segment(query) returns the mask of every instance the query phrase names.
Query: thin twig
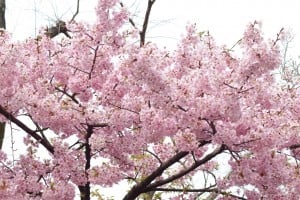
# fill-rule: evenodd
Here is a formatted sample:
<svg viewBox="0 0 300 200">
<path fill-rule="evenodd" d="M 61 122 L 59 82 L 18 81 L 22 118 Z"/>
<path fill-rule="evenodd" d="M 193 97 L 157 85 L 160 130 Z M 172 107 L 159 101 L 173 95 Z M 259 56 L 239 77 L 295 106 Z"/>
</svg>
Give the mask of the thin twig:
<svg viewBox="0 0 300 200">
<path fill-rule="evenodd" d="M 75 18 L 79 13 L 79 9 L 80 5 L 79 7 L 80 0 L 77 0 L 77 7 L 76 11 L 71 19 L 69 23 L 72 23 L 75 19 Z"/>
<path fill-rule="evenodd" d="M 280 36 L 283 34 L 284 28 L 281 28 L 279 32 L 278 34 L 277 32 L 277 36 L 276 39 L 273 44 L 274 47 L 279 40 L 280 40 Z"/>
<path fill-rule="evenodd" d="M 63 89 L 58 88 L 60 87 L 55 87 L 56 90 L 62 93 L 67 96 L 74 102 L 77 104 L 80 104 L 78 100 L 75 98 L 76 94 L 77 93 L 71 94 L 67 93 L 66 89 L 65 88 Z"/>
<path fill-rule="evenodd" d="M 11 143 L 12 157 L 12 162 L 13 166 L 15 162 L 15 157 L 14 150 L 15 152 L 14 145 L 15 143 L 13 135 L 13 130 L 11 121 L 9 122 L 10 128 L 11 139 Z"/>
<path fill-rule="evenodd" d="M 232 51 L 234 47 L 238 45 L 242 40 L 243 39 L 239 39 L 229 50 L 230 51 Z"/>
<path fill-rule="evenodd" d="M 93 78 L 92 77 L 92 73 L 94 69 L 96 63 L 98 48 L 99 50 L 99 46 L 99 45 L 95 47 L 97 48 L 93 49 L 94 51 L 94 56 L 93 61 L 90 72 L 89 73 L 89 79 Z"/>
<path fill-rule="evenodd" d="M 245 141 L 239 143 L 235 143 L 232 145 L 238 146 L 242 146 L 247 144 L 253 142 L 260 140 L 262 138 L 257 138 L 253 139 Z"/>
<path fill-rule="evenodd" d="M 128 19 L 130 24 L 135 28 L 136 28 L 136 26 L 132 18 L 130 18 Z M 123 9 L 124 5 L 122 2 L 121 3 L 120 1 L 120 5 Z"/>
<path fill-rule="evenodd" d="M 157 188 L 152 191 L 156 191 L 173 192 L 199 192 L 206 193 L 204 192 L 211 193 L 215 193 L 220 194 L 224 196 L 229 196 L 238 199 L 243 200 L 247 200 L 246 198 L 232 194 L 231 192 L 221 191 L 217 189 L 206 188 L 200 189 L 190 189 L 182 188 L 184 189 L 172 188 Z"/>
<path fill-rule="evenodd" d="M 128 108 L 124 108 L 124 107 L 113 104 L 109 102 L 108 103 L 108 104 L 122 110 L 125 110 L 136 114 L 139 115 L 140 113 L 136 111 L 132 110 Z"/>
<path fill-rule="evenodd" d="M 150 154 L 158 160 L 161 166 L 163 164 L 162 160 L 158 157 L 159 156 L 149 150 L 145 149 L 147 150 L 144 151 Z"/>
</svg>

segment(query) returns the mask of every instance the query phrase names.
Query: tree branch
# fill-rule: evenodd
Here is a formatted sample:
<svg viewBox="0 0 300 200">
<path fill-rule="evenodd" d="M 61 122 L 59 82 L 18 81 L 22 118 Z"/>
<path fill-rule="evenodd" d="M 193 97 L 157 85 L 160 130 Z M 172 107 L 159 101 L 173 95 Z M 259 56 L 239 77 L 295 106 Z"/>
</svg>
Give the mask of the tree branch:
<svg viewBox="0 0 300 200">
<path fill-rule="evenodd" d="M 53 154 L 54 152 L 54 148 L 48 141 L 44 139 L 34 131 L 27 127 L 24 123 L 19 120 L 14 116 L 12 114 L 8 112 L 0 105 L 0 114 L 1 114 L 18 126 L 24 131 L 39 142 L 43 146 L 51 153 Z"/>
<path fill-rule="evenodd" d="M 56 90 L 62 93 L 67 96 L 74 102 L 77 104 L 79 104 L 79 101 L 75 98 L 76 94 L 77 93 L 71 94 L 67 93 L 66 89 L 65 88 L 63 89 L 58 88 L 60 87 L 55 87 Z"/>
<path fill-rule="evenodd" d="M 300 144 L 295 144 L 288 147 L 291 149 L 295 149 L 300 148 Z"/>
<path fill-rule="evenodd" d="M 165 179 L 160 180 L 148 185 L 146 189 L 144 191 L 146 192 L 151 191 L 160 186 L 164 185 L 182 177 L 194 170 L 201 165 L 202 165 L 206 163 L 222 152 L 226 149 L 225 145 L 222 145 L 217 148 L 211 153 L 207 155 L 203 158 L 202 159 L 197 161 L 187 169 L 184 169 L 176 174 Z"/>
<path fill-rule="evenodd" d="M 152 7 L 155 2 L 155 0 L 148 0 L 147 10 L 146 11 L 144 20 L 143 24 L 142 31 L 140 31 L 140 40 L 141 38 L 140 45 L 141 47 L 144 46 L 145 42 L 146 33 L 149 21 L 151 11 Z"/>
<path fill-rule="evenodd" d="M 75 18 L 79 13 L 79 7 L 80 9 L 79 3 L 80 5 L 80 0 L 77 0 L 77 7 L 76 11 L 71 19 L 69 23 L 72 23 L 75 19 Z"/>
</svg>

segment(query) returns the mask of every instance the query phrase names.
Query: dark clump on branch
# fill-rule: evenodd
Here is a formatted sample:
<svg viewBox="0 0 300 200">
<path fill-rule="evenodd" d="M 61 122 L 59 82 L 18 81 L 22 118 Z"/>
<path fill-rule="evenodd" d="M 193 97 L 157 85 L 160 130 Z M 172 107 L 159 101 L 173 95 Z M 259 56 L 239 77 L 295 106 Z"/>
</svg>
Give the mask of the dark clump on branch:
<svg viewBox="0 0 300 200">
<path fill-rule="evenodd" d="M 66 23 L 64 21 L 58 20 L 60 21 L 57 21 L 55 25 L 51 27 L 47 28 L 46 27 L 45 34 L 45 35 L 51 38 L 53 38 L 59 34 L 62 33 L 69 38 L 71 38 L 71 37 L 68 32 L 68 30 L 66 26 Z"/>
</svg>

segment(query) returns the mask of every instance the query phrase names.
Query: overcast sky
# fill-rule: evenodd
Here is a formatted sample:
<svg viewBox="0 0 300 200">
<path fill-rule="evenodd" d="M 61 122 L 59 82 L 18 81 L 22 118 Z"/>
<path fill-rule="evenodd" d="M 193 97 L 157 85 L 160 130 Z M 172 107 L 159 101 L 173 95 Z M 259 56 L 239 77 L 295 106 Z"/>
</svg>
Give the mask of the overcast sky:
<svg viewBox="0 0 300 200">
<path fill-rule="evenodd" d="M 300 25 L 299 21 L 300 17 L 300 0 L 156 0 L 151 17 L 151 21 L 148 36 L 162 45 L 171 45 L 176 43 L 187 22 L 196 23 L 199 31 L 208 30 L 216 39 L 218 43 L 234 44 L 241 36 L 246 25 L 250 22 L 258 20 L 263 22 L 263 29 L 267 37 L 275 37 L 277 32 L 283 27 L 292 31 L 296 36 L 294 42 L 300 46 Z M 7 28 L 14 34 L 15 38 L 22 39 L 34 35 L 39 27 L 50 25 L 57 19 L 69 20 L 76 9 L 76 0 L 7 0 Z M 81 0 L 80 11 L 77 20 L 92 21 L 94 18 L 94 6 L 98 0 Z M 143 13 L 147 0 L 123 0 L 124 4 L 136 15 L 132 17 L 137 21 L 143 17 Z"/>
</svg>

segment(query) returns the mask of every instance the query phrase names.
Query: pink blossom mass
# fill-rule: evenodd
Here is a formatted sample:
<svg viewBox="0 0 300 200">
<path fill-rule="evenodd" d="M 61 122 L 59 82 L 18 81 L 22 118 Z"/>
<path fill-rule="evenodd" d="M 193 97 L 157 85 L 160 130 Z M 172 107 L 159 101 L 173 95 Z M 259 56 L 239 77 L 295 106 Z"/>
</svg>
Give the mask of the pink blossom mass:
<svg viewBox="0 0 300 200">
<path fill-rule="evenodd" d="M 241 40 L 234 49 L 217 44 L 209 33 L 199 34 L 195 24 L 188 24 L 185 32 L 174 51 L 162 48 L 149 40 L 141 42 L 144 32 L 132 22 L 132 16 L 123 4 L 116 0 L 100 0 L 96 9 L 97 19 L 95 24 L 80 23 L 75 20 L 66 25 L 72 38 L 52 39 L 44 35 L 18 42 L 11 40 L 9 33 L 2 31 L 0 38 L 0 120 L 13 123 L 29 136 L 24 139 L 25 152 L 16 160 L 12 160 L 0 150 L 0 199 L 45 199 L 50 200 L 79 198 L 86 200 L 94 198 L 103 199 L 101 188 L 112 187 L 124 180 L 128 181 L 128 190 L 122 199 L 129 200 L 146 198 L 185 199 L 207 198 L 215 194 L 217 199 L 261 199 L 292 200 L 300 199 L 300 140 L 299 133 L 300 127 L 299 88 L 282 87 L 275 78 L 273 72 L 280 67 L 282 54 L 279 49 L 285 33 L 280 29 L 273 39 L 264 38 L 258 21 L 247 25 Z M 41 159 L 37 154 L 38 148 L 48 151 L 47 158 Z M 35 127 L 29 127 L 19 116 L 24 116 L 32 121 Z M 201 173 L 201 186 L 195 184 L 191 179 Z M 154 4 L 155 0 L 148 0 L 148 9 Z M 228 169 L 226 174 L 217 173 L 222 168 Z M 70 138 L 76 138 L 76 142 L 70 144 Z"/>
</svg>

